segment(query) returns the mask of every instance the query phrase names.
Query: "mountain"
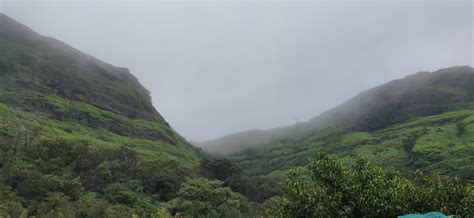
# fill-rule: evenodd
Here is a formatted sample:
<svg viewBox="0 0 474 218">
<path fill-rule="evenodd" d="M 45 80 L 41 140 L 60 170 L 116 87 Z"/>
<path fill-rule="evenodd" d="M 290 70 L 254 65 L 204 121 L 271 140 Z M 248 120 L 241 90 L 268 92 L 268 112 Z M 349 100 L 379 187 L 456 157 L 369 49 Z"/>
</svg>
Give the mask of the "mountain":
<svg viewBox="0 0 474 218">
<path fill-rule="evenodd" d="M 51 38 L 40 36 L 27 27 L 4 15 L 0 15 L 0 101 L 3 124 L 13 121 L 12 114 L 18 118 L 13 124 L 36 122 L 47 129 L 46 136 L 60 135 L 64 137 L 80 139 L 79 132 L 87 133 L 90 137 L 86 139 L 99 146 L 111 146 L 126 145 L 135 149 L 144 155 L 157 155 L 158 150 L 170 158 L 181 159 L 190 163 L 197 160 L 194 154 L 194 150 L 183 138 L 176 133 L 155 109 L 152 104 L 149 93 L 127 69 L 113 66 L 81 52 L 63 43 Z M 109 140 L 95 136 L 98 131 L 109 136 Z M 176 154 L 178 150 L 190 159 L 185 159 Z M 132 137 L 135 141 L 128 139 L 123 141 L 124 137 Z"/>
<path fill-rule="evenodd" d="M 195 142 L 194 144 L 208 152 L 218 155 L 235 153 L 252 147 L 258 144 L 265 144 L 270 143 L 273 139 L 272 133 L 268 135 L 269 131 L 261 130 L 250 130 L 241 132 L 229 135 L 210 141 Z"/>
<path fill-rule="evenodd" d="M 212 145 L 210 151 L 222 152 L 242 167 L 247 174 L 254 175 L 266 174 L 275 171 L 289 169 L 306 164 L 311 155 L 318 152 L 332 153 L 348 159 L 359 157 L 367 158 L 382 166 L 391 167 L 407 172 L 420 169 L 429 172 L 436 172 L 470 178 L 474 178 L 474 167 L 471 163 L 474 152 L 474 124 L 473 120 L 474 98 L 474 69 L 467 66 L 445 68 L 434 72 L 420 72 L 402 79 L 396 80 L 363 92 L 339 106 L 327 111 L 305 123 L 264 131 L 252 131 L 253 135 L 245 140 L 238 137 L 247 137 L 248 133 L 237 134 L 206 143 L 204 147 Z M 245 141 L 243 149 L 237 150 L 227 148 L 240 142 Z M 220 144 L 221 148 L 215 150 Z"/>
<path fill-rule="evenodd" d="M 189 173 L 198 166 L 201 159 L 200 152 L 170 127 L 153 106 L 149 93 L 127 69 L 110 65 L 52 38 L 41 36 L 29 28 L 0 13 L 0 216 L 16 214 L 56 217 L 64 216 L 53 212 L 58 208 L 81 217 L 106 216 L 104 210 L 112 217 L 130 217 L 131 213 L 150 214 L 156 209 L 159 201 L 166 201 L 174 197 Z M 49 211 L 54 214 L 44 214 Z"/>
<path fill-rule="evenodd" d="M 324 113 L 308 122 L 314 126 L 321 125 L 325 127 L 331 127 L 352 130 L 376 130 L 384 128 L 394 124 L 403 122 L 415 117 L 433 115 L 454 110 L 467 108 L 470 109 L 474 108 L 474 70 L 466 66 L 461 67 L 453 67 L 439 70 L 433 73 L 425 72 L 420 72 L 402 79 L 393 81 L 378 87 L 363 92 L 341 105 Z"/>
<path fill-rule="evenodd" d="M 456 180 L 446 180 L 441 177 L 422 177 L 424 182 L 410 181 L 362 161 L 352 162 L 354 158 L 363 157 L 385 168 L 393 167 L 405 173 L 417 170 L 470 179 L 474 178 L 474 97 L 474 70 L 469 67 L 454 67 L 431 73 L 424 72 L 371 89 L 305 123 L 269 130 L 253 130 L 225 137 L 213 142 L 204 143 L 210 151 L 229 153 L 228 159 L 214 158 L 201 152 L 176 133 L 152 105 L 150 94 L 128 70 L 105 63 L 54 39 L 42 36 L 5 15 L 0 14 L 0 217 L 172 217 L 263 217 L 304 215 L 308 209 L 330 207 L 340 214 L 362 215 L 361 211 L 382 215 L 419 211 L 420 204 L 423 211 L 461 211 L 472 210 L 473 188 Z M 330 178 L 337 187 L 323 187 L 315 181 L 310 181 L 301 166 L 307 165 L 309 157 L 318 152 L 330 153 L 339 156 L 317 155 L 323 159 L 313 161 L 306 169 L 314 170 L 311 179 Z M 282 172 L 300 167 L 286 177 Z M 332 198 L 327 196 L 342 196 L 349 201 Z M 443 199 L 433 205 L 434 198 Z M 296 208 L 288 204 L 294 199 Z M 290 197 L 301 192 L 304 196 Z M 289 186 L 280 186 L 287 180 Z M 299 190 L 311 190 L 307 194 Z M 367 188 L 368 183 L 377 185 Z"/>
<path fill-rule="evenodd" d="M 212 140 L 206 141 L 194 142 L 194 146 L 195 145 L 201 148 L 205 151 L 214 155 L 219 156 L 227 155 L 240 152 L 244 150 L 258 146 L 267 145 L 272 143 L 272 142 L 288 138 L 307 132 L 311 125 L 307 122 L 304 122 L 293 125 L 265 130 L 255 129 L 236 133 L 228 135 Z"/>
<path fill-rule="evenodd" d="M 388 83 L 363 92 L 337 107 L 331 109 L 308 121 L 288 126 L 265 130 L 256 130 L 246 131 L 229 135 L 213 140 L 195 143 L 209 152 L 226 155 L 257 146 L 266 145 L 272 142 L 307 134 L 318 129 L 333 128 L 340 130 L 351 130 L 356 131 L 375 130 L 406 121 L 414 117 L 432 115 L 463 108 L 474 108 L 474 82 L 473 69 L 467 66 L 461 66 L 442 69 L 432 73 L 428 72 L 420 72 L 402 79 L 392 81 Z"/>
</svg>

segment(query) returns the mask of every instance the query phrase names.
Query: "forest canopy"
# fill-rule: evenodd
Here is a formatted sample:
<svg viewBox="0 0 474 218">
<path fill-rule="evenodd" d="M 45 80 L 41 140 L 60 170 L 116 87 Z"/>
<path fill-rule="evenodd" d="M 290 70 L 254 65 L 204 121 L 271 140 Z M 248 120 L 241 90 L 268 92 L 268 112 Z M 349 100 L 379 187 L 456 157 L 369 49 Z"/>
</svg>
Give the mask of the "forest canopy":
<svg viewBox="0 0 474 218">
<path fill-rule="evenodd" d="M 458 215 L 465 216 L 474 214 L 474 186 L 459 179 L 440 176 L 428 176 L 416 171 L 409 179 L 399 175 L 396 171 L 383 169 L 365 160 L 361 159 L 349 165 L 342 164 L 335 156 L 326 154 L 318 154 L 304 169 L 291 170 L 285 183 L 283 197 L 274 199 L 273 214 L 279 217 L 396 217 L 403 214 L 412 213 L 424 213 L 434 211 L 438 211 L 451 215 Z"/>
</svg>

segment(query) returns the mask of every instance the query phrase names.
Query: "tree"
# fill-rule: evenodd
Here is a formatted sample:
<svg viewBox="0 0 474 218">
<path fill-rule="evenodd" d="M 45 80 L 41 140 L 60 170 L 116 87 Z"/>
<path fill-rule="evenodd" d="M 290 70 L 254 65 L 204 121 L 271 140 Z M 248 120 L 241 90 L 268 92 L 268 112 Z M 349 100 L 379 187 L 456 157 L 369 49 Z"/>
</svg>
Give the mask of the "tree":
<svg viewBox="0 0 474 218">
<path fill-rule="evenodd" d="M 208 178 L 213 179 L 224 181 L 228 178 L 235 175 L 240 175 L 242 170 L 236 165 L 227 159 L 220 159 L 210 160 L 206 159 L 201 163 L 200 168 L 200 174 L 201 174 Z"/>
<path fill-rule="evenodd" d="M 408 213 L 438 211 L 448 214 L 463 215 L 469 215 L 474 209 L 473 198 L 473 187 L 456 179 L 441 177 L 428 177 L 417 175 L 415 182 L 401 176 L 396 172 L 389 170 L 385 170 L 364 160 L 357 160 L 354 164 L 346 166 L 339 162 L 335 156 L 324 154 L 319 154 L 303 169 L 290 171 L 284 190 L 284 196 L 278 199 L 274 199 L 273 214 L 279 217 L 394 217 Z"/>
<path fill-rule="evenodd" d="M 233 217 L 241 215 L 244 212 L 248 210 L 249 204 L 248 200 L 243 196 L 234 192 L 229 188 L 223 186 L 223 182 L 216 180 L 209 180 L 201 178 L 188 180 L 178 192 L 178 198 L 171 201 L 173 211 L 182 213 L 186 216 L 195 217 Z"/>
</svg>

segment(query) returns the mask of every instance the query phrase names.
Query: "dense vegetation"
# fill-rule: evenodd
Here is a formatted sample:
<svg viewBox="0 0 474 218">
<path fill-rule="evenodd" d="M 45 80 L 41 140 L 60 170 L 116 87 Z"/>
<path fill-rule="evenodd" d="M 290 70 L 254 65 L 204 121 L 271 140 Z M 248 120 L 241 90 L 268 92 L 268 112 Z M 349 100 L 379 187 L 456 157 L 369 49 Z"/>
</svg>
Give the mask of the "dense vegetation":
<svg viewBox="0 0 474 218">
<path fill-rule="evenodd" d="M 53 39 L 41 36 L 0 13 L 0 217 L 169 217 L 173 216 L 196 217 L 296 217 L 329 216 L 366 217 L 395 216 L 402 213 L 438 210 L 446 213 L 463 215 L 471 213 L 474 199 L 472 186 L 466 183 L 474 178 L 474 113 L 472 109 L 473 85 L 472 69 L 467 67 L 452 68 L 432 74 L 424 73 L 374 89 L 308 123 L 276 129 L 270 132 L 252 131 L 229 139 L 238 141 L 236 151 L 247 150 L 224 159 L 202 153 L 177 134 L 153 107 L 148 92 L 127 69 L 111 66 Z M 436 176 L 410 175 L 417 170 L 434 174 L 450 175 L 461 177 L 457 179 Z M 305 168 L 309 158 L 319 152 L 335 153 L 339 159 L 333 156 L 320 155 Z M 382 170 L 391 167 L 398 169 L 406 178 L 392 171 Z M 362 157 L 378 165 L 374 166 L 365 161 L 353 161 Z M 251 135 L 246 141 L 238 139 Z"/>
<path fill-rule="evenodd" d="M 474 165 L 472 165 L 474 150 L 474 112 L 472 107 L 474 103 L 474 69 L 469 67 L 453 67 L 431 73 L 423 72 L 397 80 L 364 92 L 340 106 L 330 110 L 308 122 L 294 126 L 271 130 L 264 134 L 275 134 L 279 137 L 261 144 L 255 144 L 240 152 L 231 154 L 229 158 L 243 168 L 247 175 L 262 175 L 278 170 L 286 170 L 307 164 L 309 156 L 317 152 L 325 152 L 338 155 L 348 161 L 361 157 L 368 159 L 383 167 L 394 167 L 403 173 L 407 173 L 418 170 L 458 176 L 467 179 L 474 179 Z"/>
<path fill-rule="evenodd" d="M 240 149 L 244 151 L 228 154 L 229 159 L 243 169 L 244 175 L 252 176 L 273 175 L 291 171 L 284 189 L 284 198 L 272 209 L 273 215 L 285 217 L 291 216 L 304 217 L 330 216 L 369 217 L 394 216 L 410 212 L 442 211 L 449 214 L 473 215 L 472 185 L 464 185 L 474 180 L 474 110 L 472 110 L 474 91 L 474 70 L 469 67 L 454 67 L 431 73 L 423 72 L 364 92 L 342 105 L 325 113 L 309 122 L 267 131 L 258 131 L 246 132 L 222 138 L 211 143 L 211 150 L 224 154 L 229 151 L 225 146 L 239 141 L 241 137 L 251 134 Z M 302 172 L 291 170 L 307 165 L 311 156 L 321 152 L 335 154 L 341 163 L 337 163 L 331 158 L 331 166 L 307 169 Z M 390 193 L 376 187 L 370 194 L 376 197 L 371 198 L 359 189 L 351 190 L 350 187 L 366 187 L 362 184 L 364 173 L 374 175 L 366 175 L 375 186 L 387 188 Z M 326 175 L 334 175 L 343 172 L 337 179 L 340 185 L 321 183 Z M 224 147 L 219 150 L 212 150 L 212 143 L 221 143 Z M 386 172 L 381 169 L 395 169 L 400 173 Z M 375 164 L 371 165 L 357 159 L 364 159 Z M 399 202 L 389 201 L 393 196 Z M 362 198 L 365 202 L 356 201 Z M 357 163 L 349 167 L 341 167 L 353 164 Z"/>
<path fill-rule="evenodd" d="M 261 202 L 280 193 L 276 187 L 283 178 L 268 176 L 249 177 L 242 175 L 241 170 L 229 161 L 208 158 L 178 135 L 152 106 L 149 94 L 126 69 L 112 66 L 80 52 L 54 39 L 42 37 L 26 27 L 5 16 L 0 14 L 0 216 L 79 217 L 165 217 L 179 213 L 188 216 L 240 216 L 261 213 L 260 204 L 249 201 Z"/>
<path fill-rule="evenodd" d="M 468 217 L 474 214 L 474 184 L 467 184 L 458 179 L 439 176 L 429 177 L 418 172 L 412 176 L 411 180 L 400 176 L 397 172 L 390 170 L 385 171 L 361 158 L 351 165 L 344 165 L 333 156 L 324 154 L 320 154 L 303 169 L 290 171 L 288 180 L 285 185 L 285 196 L 273 200 L 273 214 L 279 217 L 395 217 L 402 214 L 413 213 L 424 213 L 432 211 L 438 211 L 448 214 Z"/>
<path fill-rule="evenodd" d="M 391 170 L 386 171 L 364 160 L 349 164 L 338 161 L 335 156 L 320 154 L 307 167 L 289 171 L 286 183 L 282 175 L 272 175 L 252 177 L 242 175 L 241 169 L 228 160 L 222 159 L 205 159 L 194 171 L 189 171 L 176 161 L 164 162 L 141 162 L 137 153 L 125 147 L 118 149 L 100 149 L 67 140 L 44 141 L 39 130 L 20 129 L 14 140 L 2 144 L 0 155 L 0 215 L 20 216 L 73 217 L 168 217 L 178 213 L 187 217 L 328 217 L 375 217 L 386 216 L 391 217 L 406 213 L 440 211 L 448 214 L 465 215 L 474 213 L 474 187 L 461 179 L 438 176 L 425 176 L 418 172 L 408 179 Z"/>
<path fill-rule="evenodd" d="M 150 214 L 160 207 L 158 203 L 168 201 L 176 196 L 182 184 L 199 164 L 201 158 L 198 151 L 175 132 L 152 106 L 149 94 L 126 69 L 112 66 L 80 52 L 56 40 L 38 35 L 30 29 L 0 13 L 0 143 L 2 151 L 0 161 L 0 198 L 1 216 L 12 214 L 48 215 L 55 218 L 55 213 L 79 214 L 87 217 L 118 216 L 112 214 Z"/>
<path fill-rule="evenodd" d="M 227 160 L 204 159 L 197 167 L 190 169 L 176 160 L 162 160 L 144 161 L 137 152 L 125 146 L 117 148 L 101 148 L 67 139 L 49 140 L 44 138 L 40 129 L 33 130 L 22 128 L 17 131 L 17 135 L 9 140 L 2 140 L 0 154 L 0 216 L 10 215 L 14 217 L 20 216 L 73 217 L 131 217 L 135 215 L 145 217 L 165 217 L 179 213 L 186 216 L 227 217 L 256 216 L 265 212 L 259 202 L 280 194 L 276 177 L 251 177 L 243 176 L 239 168 Z M 255 202 L 249 201 L 247 197 L 251 198 Z"/>
<path fill-rule="evenodd" d="M 291 126 L 284 127 L 267 130 L 255 130 L 238 133 L 223 137 L 212 141 L 199 143 L 202 147 L 212 153 L 218 153 L 226 155 L 242 151 L 249 148 L 260 147 L 264 145 L 271 145 L 278 141 L 309 137 L 327 129 L 349 132 L 360 132 L 375 131 L 387 128 L 393 125 L 409 121 L 414 118 L 441 114 L 447 112 L 465 109 L 474 109 L 474 69 L 467 66 L 445 68 L 434 72 L 421 72 L 402 79 L 392 81 L 383 85 L 365 91 L 339 106 L 335 107 L 308 121 Z"/>
<path fill-rule="evenodd" d="M 190 168 L 198 164 L 198 158 L 197 151 L 172 129 L 153 107 L 148 92 L 128 70 L 112 66 L 87 55 L 56 40 L 38 35 L 30 29 L 4 15 L 0 15 L 0 119 L 3 123 L 0 127 L 0 135 L 7 139 L 13 137 L 14 131 L 22 125 L 31 128 L 41 127 L 44 137 L 49 140 L 67 139 L 99 148 L 119 148 L 124 146 L 139 153 L 140 157 L 148 161 L 161 160 L 176 160 Z"/>
<path fill-rule="evenodd" d="M 287 170 L 297 166 L 304 166 L 312 155 L 318 152 L 332 153 L 344 158 L 346 162 L 360 157 L 370 160 L 383 167 L 393 167 L 405 174 L 417 170 L 461 177 L 467 179 L 474 179 L 474 167 L 473 163 L 474 151 L 474 110 L 460 110 L 431 116 L 416 118 L 410 121 L 375 131 L 357 132 L 346 132 L 329 129 L 302 137 L 278 141 L 273 144 L 248 150 L 242 153 L 229 157 L 243 168 L 245 173 L 251 175 L 259 175 L 269 173 L 278 170 Z"/>
<path fill-rule="evenodd" d="M 69 100 L 80 101 L 117 114 L 126 116 L 133 119 L 151 120 L 159 122 L 165 122 L 151 104 L 149 93 L 127 69 L 110 65 L 81 52 L 57 40 L 39 35 L 27 27 L 0 13 L 0 90 L 11 92 L 42 93 L 40 94 L 59 96 Z M 12 99 L 12 103 L 20 104 L 21 103 Z"/>
</svg>

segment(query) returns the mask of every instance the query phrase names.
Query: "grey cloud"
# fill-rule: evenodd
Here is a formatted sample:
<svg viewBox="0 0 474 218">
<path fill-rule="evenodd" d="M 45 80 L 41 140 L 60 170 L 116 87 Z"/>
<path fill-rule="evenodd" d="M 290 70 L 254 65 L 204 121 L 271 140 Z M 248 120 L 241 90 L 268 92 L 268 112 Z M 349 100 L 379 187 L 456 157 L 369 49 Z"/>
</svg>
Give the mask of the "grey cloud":
<svg viewBox="0 0 474 218">
<path fill-rule="evenodd" d="M 415 72 L 425 70 L 434 70 L 455 65 L 473 65 L 473 9 L 471 1 L 459 2 L 421 2 L 394 1 L 381 3 L 369 2 L 231 2 L 90 2 L 59 2 L 7 1 L 2 4 L 2 11 L 42 34 L 54 37 L 114 65 L 128 67 L 152 93 L 154 104 L 171 125 L 189 139 L 198 140 L 210 139 L 234 132 L 254 128 L 269 128 L 306 120 L 344 101 L 360 91 Z"/>
</svg>

